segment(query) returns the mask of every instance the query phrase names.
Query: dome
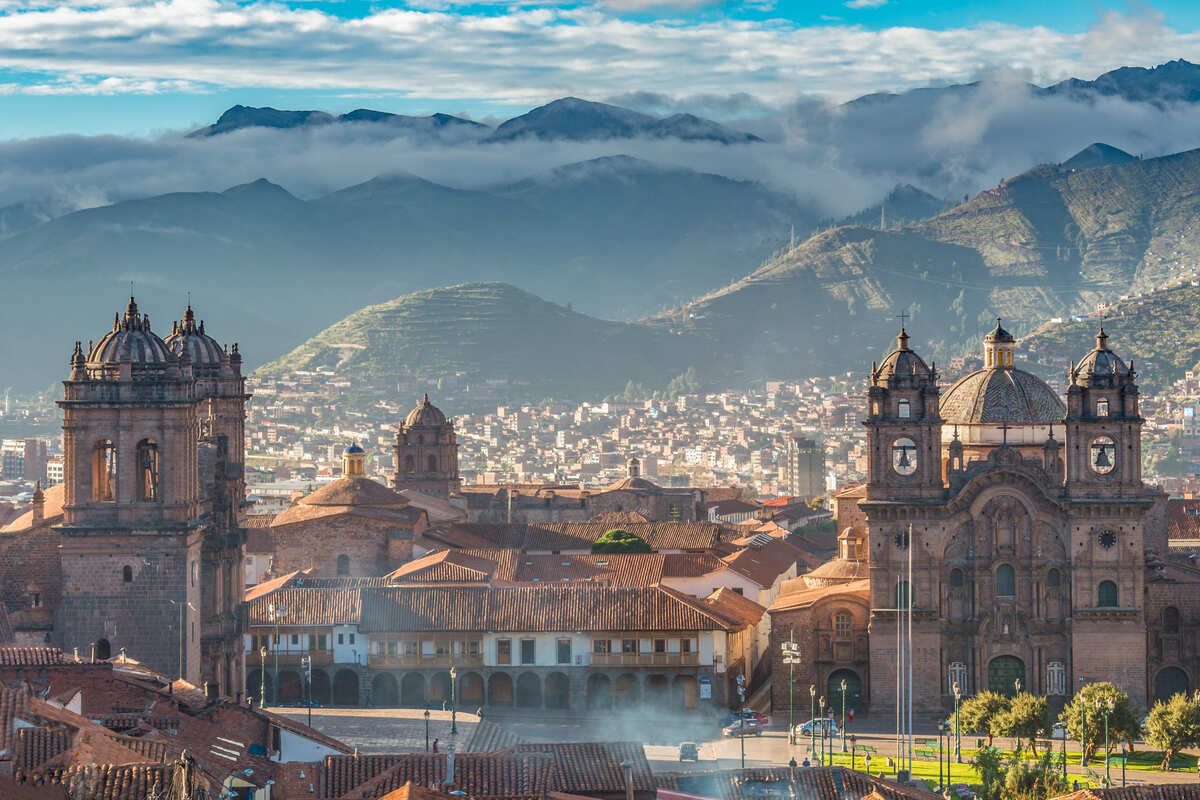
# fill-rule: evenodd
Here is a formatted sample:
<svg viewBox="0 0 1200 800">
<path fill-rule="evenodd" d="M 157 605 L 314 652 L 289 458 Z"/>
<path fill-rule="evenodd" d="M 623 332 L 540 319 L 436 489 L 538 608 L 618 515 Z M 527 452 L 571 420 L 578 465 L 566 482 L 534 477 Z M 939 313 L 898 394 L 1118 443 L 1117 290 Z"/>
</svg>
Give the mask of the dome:
<svg viewBox="0 0 1200 800">
<path fill-rule="evenodd" d="M 173 323 L 172 332 L 164 341 L 174 354 L 181 357 L 186 353 L 194 366 L 220 366 L 224 357 L 223 348 L 216 340 L 206 334 L 203 321 L 197 325 L 190 303 L 186 308 L 184 319 L 180 322 Z"/>
<path fill-rule="evenodd" d="M 1133 378 L 1133 369 L 1107 347 L 1108 337 L 1102 327 L 1096 335 L 1096 344 L 1072 370 L 1070 374 L 1071 381 L 1074 385 L 1089 387 L 1115 387 Z"/>
<path fill-rule="evenodd" d="M 893 381 L 906 382 L 911 381 L 912 385 L 916 386 L 933 380 L 933 372 L 918 354 L 908 347 L 909 337 L 906 331 L 902 328 L 898 336 L 896 349 L 888 353 L 880 364 L 872 371 L 872 382 L 878 386 L 888 386 Z"/>
<path fill-rule="evenodd" d="M 140 314 L 135 299 L 131 297 L 124 315 L 115 317 L 112 330 L 93 346 L 87 356 L 88 365 L 116 364 L 123 361 L 132 361 L 135 365 L 166 366 L 177 361 L 176 357 L 164 341 L 151 331 L 149 318 Z"/>
<path fill-rule="evenodd" d="M 445 415 L 435 406 L 430 402 L 427 394 L 425 394 L 421 403 L 409 413 L 404 423 L 405 427 L 435 427 L 445 425 L 447 421 Z"/>
<path fill-rule="evenodd" d="M 940 411 L 945 425 L 993 424 L 1042 425 L 1061 422 L 1065 415 L 1065 406 L 1052 389 L 1037 376 L 1019 369 L 994 367 L 975 371 L 957 381 L 941 398 Z"/>
<path fill-rule="evenodd" d="M 366 452 L 356 443 L 349 445 L 344 451 L 344 454 L 358 454 Z"/>
<path fill-rule="evenodd" d="M 1001 326 L 999 318 L 997 320 L 997 326 L 991 331 L 984 336 L 984 343 L 1015 343 L 1015 337 Z"/>
</svg>

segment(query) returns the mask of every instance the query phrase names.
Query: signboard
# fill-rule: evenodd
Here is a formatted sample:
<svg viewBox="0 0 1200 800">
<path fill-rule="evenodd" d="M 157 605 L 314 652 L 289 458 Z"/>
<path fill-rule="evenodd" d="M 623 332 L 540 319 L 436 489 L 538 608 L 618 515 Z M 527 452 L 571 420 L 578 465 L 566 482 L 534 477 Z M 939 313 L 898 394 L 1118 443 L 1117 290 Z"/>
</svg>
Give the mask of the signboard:
<svg viewBox="0 0 1200 800">
<path fill-rule="evenodd" d="M 712 684 L 710 678 L 703 677 L 699 679 L 699 699 L 706 700 L 712 699 Z"/>
</svg>

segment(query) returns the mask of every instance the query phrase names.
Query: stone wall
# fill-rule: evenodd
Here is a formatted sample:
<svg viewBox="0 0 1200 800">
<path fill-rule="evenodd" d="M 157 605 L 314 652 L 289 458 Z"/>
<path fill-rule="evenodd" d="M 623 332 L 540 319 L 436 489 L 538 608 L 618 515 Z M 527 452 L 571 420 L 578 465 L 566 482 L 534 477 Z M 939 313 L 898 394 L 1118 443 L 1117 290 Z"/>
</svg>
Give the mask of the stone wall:
<svg viewBox="0 0 1200 800">
<path fill-rule="evenodd" d="M 409 535 L 406 546 L 402 538 L 389 546 L 389 535 L 398 532 L 396 522 L 346 514 L 272 527 L 274 546 L 273 572 L 280 574 L 312 567 L 316 576 L 337 576 L 337 561 L 341 554 L 349 557 L 349 574 L 353 576 L 377 576 L 385 574 L 411 558 L 413 541 Z"/>
</svg>

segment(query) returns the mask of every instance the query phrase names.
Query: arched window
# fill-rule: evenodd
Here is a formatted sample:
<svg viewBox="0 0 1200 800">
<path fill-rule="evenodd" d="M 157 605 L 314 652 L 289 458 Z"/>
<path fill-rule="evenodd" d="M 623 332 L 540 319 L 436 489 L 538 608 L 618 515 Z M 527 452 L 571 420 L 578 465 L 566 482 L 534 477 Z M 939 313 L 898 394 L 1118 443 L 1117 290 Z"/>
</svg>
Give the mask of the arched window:
<svg viewBox="0 0 1200 800">
<path fill-rule="evenodd" d="M 122 570 L 123 582 L 127 583 L 131 583 L 133 580 L 133 574 L 132 567 L 127 565 L 128 566 L 124 566 Z"/>
<path fill-rule="evenodd" d="M 956 568 L 951 570 L 949 577 L 949 585 L 953 588 L 963 587 L 964 583 L 964 575 L 961 569 Z"/>
<path fill-rule="evenodd" d="M 342 554 L 337 557 L 337 575 L 342 576 L 348 576 L 350 573 L 350 560 L 348 555 Z"/>
<path fill-rule="evenodd" d="M 433 455 L 429 455 L 427 459 L 427 471 L 432 472 L 437 471 L 437 458 Z"/>
<path fill-rule="evenodd" d="M 111 645 L 108 639 L 102 638 L 93 643 L 96 660 L 108 660 L 111 656 Z"/>
<path fill-rule="evenodd" d="M 1178 634 L 1180 627 L 1180 615 L 1178 609 L 1174 607 L 1165 607 L 1162 612 L 1162 620 L 1163 632 L 1169 634 Z"/>
<path fill-rule="evenodd" d="M 904 608 L 908 608 L 909 600 L 909 586 L 907 581 L 902 580 L 897 583 L 895 594 L 896 608 L 900 609 Z"/>
<path fill-rule="evenodd" d="M 1097 594 L 1098 598 L 1097 607 L 1118 607 L 1118 592 L 1117 585 L 1112 581 L 1103 581 L 1099 584 Z"/>
<path fill-rule="evenodd" d="M 996 595 L 1002 597 L 1011 597 L 1015 596 L 1015 574 L 1012 566 L 1006 564 L 1002 564 L 997 568 L 996 575 Z"/>
<path fill-rule="evenodd" d="M 911 414 L 910 401 L 906 399 L 902 399 L 898 401 L 898 417 L 904 419 L 910 418 Z"/>
<path fill-rule="evenodd" d="M 415 458 L 411 455 L 407 455 L 405 458 L 405 466 L 406 472 L 410 473 L 415 472 Z"/>
<path fill-rule="evenodd" d="M 1047 574 L 1046 585 L 1050 588 L 1056 588 L 1060 586 L 1061 582 L 1061 577 L 1058 570 L 1052 568 Z"/>
<path fill-rule="evenodd" d="M 1096 405 L 1096 416 L 1101 417 L 1105 417 L 1109 416 L 1109 403 L 1107 399 L 1098 399 Z"/>
<path fill-rule="evenodd" d="M 138 482 L 138 500 L 144 502 L 155 502 L 159 499 L 158 495 L 159 479 L 159 467 L 158 450 L 156 442 L 151 439 L 144 439 L 137 444 Z"/>
<path fill-rule="evenodd" d="M 836 635 L 841 638 L 848 638 L 851 634 L 852 622 L 852 618 L 851 614 L 845 611 L 839 611 L 834 618 L 834 630 Z"/>
<path fill-rule="evenodd" d="M 103 439 L 96 444 L 93 455 L 93 502 L 115 502 L 116 498 L 117 470 L 117 448 L 111 440 Z"/>
</svg>

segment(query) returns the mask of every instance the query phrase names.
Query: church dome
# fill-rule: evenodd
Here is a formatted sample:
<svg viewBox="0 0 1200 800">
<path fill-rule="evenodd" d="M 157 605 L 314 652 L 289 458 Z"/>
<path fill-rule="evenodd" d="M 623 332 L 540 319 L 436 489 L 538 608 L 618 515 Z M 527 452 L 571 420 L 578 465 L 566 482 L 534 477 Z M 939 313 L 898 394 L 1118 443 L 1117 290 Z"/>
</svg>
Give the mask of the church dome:
<svg viewBox="0 0 1200 800">
<path fill-rule="evenodd" d="M 344 453 L 348 455 L 355 454 L 360 454 L 366 452 L 356 443 L 354 443 L 345 448 Z"/>
<path fill-rule="evenodd" d="M 979 424 L 1045 425 L 1061 422 L 1066 410 L 1061 400 L 1047 384 L 1035 375 L 1018 369 L 993 367 L 975 371 L 957 381 L 942 397 L 940 407 L 941 415 L 946 425 L 960 424 L 964 425 Z"/>
<path fill-rule="evenodd" d="M 194 366 L 220 366 L 224 356 L 223 348 L 216 340 L 206 334 L 203 320 L 197 325 L 190 303 L 186 308 L 184 319 L 180 322 L 173 323 L 172 332 L 165 340 L 166 344 L 176 355 L 181 357 L 186 353 Z"/>
<path fill-rule="evenodd" d="M 1072 370 L 1070 376 L 1071 382 L 1075 385 L 1085 387 L 1115 387 L 1131 379 L 1133 375 L 1133 369 L 1107 347 L 1107 335 L 1102 326 L 1096 336 L 1096 344 Z"/>
<path fill-rule="evenodd" d="M 106 365 L 129 361 L 136 365 L 155 366 L 166 366 L 176 362 L 176 357 L 163 340 L 151 331 L 149 318 L 140 314 L 135 299 L 131 297 L 123 317 L 117 314 L 112 330 L 93 346 L 87 356 L 87 365 Z"/>
<path fill-rule="evenodd" d="M 878 386 L 886 386 L 909 382 L 914 387 L 933 380 L 933 372 L 918 354 L 908 347 L 909 336 L 903 327 L 898 335 L 896 349 L 890 351 L 872 372 L 872 382 Z"/>
<path fill-rule="evenodd" d="M 430 402 L 427 394 L 425 394 L 421 403 L 416 406 L 408 415 L 404 423 L 405 427 L 435 427 L 445 425 L 447 421 L 445 415 L 435 406 Z"/>
</svg>

